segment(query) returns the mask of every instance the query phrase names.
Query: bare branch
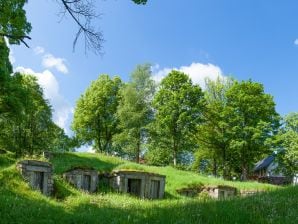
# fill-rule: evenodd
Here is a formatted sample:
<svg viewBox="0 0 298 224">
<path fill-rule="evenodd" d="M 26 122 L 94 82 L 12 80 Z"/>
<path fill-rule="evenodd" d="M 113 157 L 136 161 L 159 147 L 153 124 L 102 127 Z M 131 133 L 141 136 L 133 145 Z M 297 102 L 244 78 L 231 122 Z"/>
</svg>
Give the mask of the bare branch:
<svg viewBox="0 0 298 224">
<path fill-rule="evenodd" d="M 101 32 L 95 30 L 91 24 L 93 19 L 98 18 L 99 15 L 95 13 L 93 9 L 94 5 L 93 0 L 59 0 L 63 3 L 64 11 L 68 13 L 72 18 L 78 26 L 79 28 L 75 36 L 73 43 L 73 49 L 74 51 L 78 40 L 82 33 L 84 35 L 85 45 L 85 51 L 91 50 L 95 53 L 102 54 L 102 44 L 104 40 Z"/>
</svg>

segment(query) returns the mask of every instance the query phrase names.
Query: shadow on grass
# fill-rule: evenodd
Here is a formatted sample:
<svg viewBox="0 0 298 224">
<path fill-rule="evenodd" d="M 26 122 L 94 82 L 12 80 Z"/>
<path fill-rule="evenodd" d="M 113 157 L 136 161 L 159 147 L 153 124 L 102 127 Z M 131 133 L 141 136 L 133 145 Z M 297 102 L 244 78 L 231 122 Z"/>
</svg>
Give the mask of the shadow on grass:
<svg viewBox="0 0 298 224">
<path fill-rule="evenodd" d="M 293 187 L 262 194 L 261 195 L 222 201 L 215 201 L 209 200 L 204 202 L 195 200 L 162 200 L 158 201 L 138 200 L 133 198 L 117 196 L 106 196 L 100 195 L 71 198 L 67 202 L 61 203 L 50 200 L 42 196 L 33 198 L 25 197 L 20 193 L 11 191 L 0 187 L 0 217 L 1 223 L 104 223 L 122 223 L 120 224 L 132 223 L 218 223 L 297 223 L 298 200 L 298 187 Z"/>
</svg>

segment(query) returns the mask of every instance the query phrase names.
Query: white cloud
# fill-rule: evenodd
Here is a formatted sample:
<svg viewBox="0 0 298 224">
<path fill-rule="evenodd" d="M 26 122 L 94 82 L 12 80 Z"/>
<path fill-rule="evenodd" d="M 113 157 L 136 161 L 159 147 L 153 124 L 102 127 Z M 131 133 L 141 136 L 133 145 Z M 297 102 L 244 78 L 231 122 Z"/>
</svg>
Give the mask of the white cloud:
<svg viewBox="0 0 298 224">
<path fill-rule="evenodd" d="M 297 45 L 298 45 L 298 38 L 294 40 L 294 44 Z"/>
<path fill-rule="evenodd" d="M 45 70 L 41 73 L 35 72 L 31 69 L 29 68 L 20 67 L 16 67 L 15 71 L 20 72 L 24 74 L 28 74 L 33 75 L 38 78 L 38 82 L 43 89 L 45 98 L 49 100 L 54 110 L 53 113 L 53 119 L 56 124 L 65 130 L 68 135 L 70 131 L 68 128 L 69 123 L 73 113 L 73 108 L 68 102 L 61 94 L 59 90 L 59 84 L 56 78 L 51 71 L 47 70 Z"/>
<path fill-rule="evenodd" d="M 67 61 L 63 58 L 60 58 L 56 57 L 51 54 L 46 54 L 45 56 L 44 54 L 42 61 L 42 65 L 46 68 L 54 68 L 60 72 L 67 74 L 68 73 L 68 69 L 66 65 L 65 66 L 65 61 Z"/>
<path fill-rule="evenodd" d="M 186 66 L 182 66 L 179 68 L 165 68 L 160 70 L 158 65 L 154 67 L 153 68 L 153 77 L 155 81 L 159 82 L 173 70 L 177 70 L 185 73 L 188 74 L 191 79 L 192 79 L 193 83 L 198 84 L 204 89 L 205 87 L 205 80 L 208 78 L 212 80 L 216 80 L 218 78 L 224 78 L 224 76 L 222 70 L 218 66 L 208 63 L 209 64 L 195 63 L 190 64 L 192 65 Z"/>
<path fill-rule="evenodd" d="M 38 46 L 33 49 L 35 54 L 38 55 L 43 54 L 45 51 L 43 47 L 39 46 Z"/>
</svg>

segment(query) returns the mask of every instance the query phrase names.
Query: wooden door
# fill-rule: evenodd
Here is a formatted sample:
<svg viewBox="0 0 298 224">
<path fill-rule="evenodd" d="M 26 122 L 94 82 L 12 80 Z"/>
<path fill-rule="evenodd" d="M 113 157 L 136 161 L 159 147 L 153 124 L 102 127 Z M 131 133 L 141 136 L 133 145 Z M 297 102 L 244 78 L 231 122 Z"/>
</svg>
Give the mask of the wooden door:
<svg viewBox="0 0 298 224">
<path fill-rule="evenodd" d="M 155 198 L 159 198 L 160 188 L 160 181 L 156 180 L 151 180 L 150 196 L 150 197 L 154 199 Z"/>
<path fill-rule="evenodd" d="M 89 175 L 83 175 L 83 184 L 82 189 L 86 191 L 90 191 L 91 181 L 91 176 Z"/>
</svg>

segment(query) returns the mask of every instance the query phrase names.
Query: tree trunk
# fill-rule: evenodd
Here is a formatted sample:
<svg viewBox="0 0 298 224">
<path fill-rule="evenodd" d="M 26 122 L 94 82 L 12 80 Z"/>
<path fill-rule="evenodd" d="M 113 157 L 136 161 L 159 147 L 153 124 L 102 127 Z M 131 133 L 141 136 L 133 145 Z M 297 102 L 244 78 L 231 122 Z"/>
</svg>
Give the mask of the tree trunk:
<svg viewBox="0 0 298 224">
<path fill-rule="evenodd" d="M 242 174 L 241 179 L 242 181 L 246 181 L 248 178 L 248 169 L 246 164 L 243 164 L 242 167 Z"/>
<path fill-rule="evenodd" d="M 215 176 L 216 178 L 217 174 L 217 162 L 215 158 L 213 160 L 213 176 Z"/>
<path fill-rule="evenodd" d="M 141 161 L 139 159 L 140 155 L 139 157 L 140 153 L 140 140 L 138 140 L 137 145 L 136 152 L 136 156 L 135 154 L 136 158 L 136 163 L 139 163 Z"/>
<path fill-rule="evenodd" d="M 173 165 L 176 166 L 177 164 L 177 159 L 176 156 L 177 158 L 176 152 L 175 150 L 173 153 Z"/>
</svg>

